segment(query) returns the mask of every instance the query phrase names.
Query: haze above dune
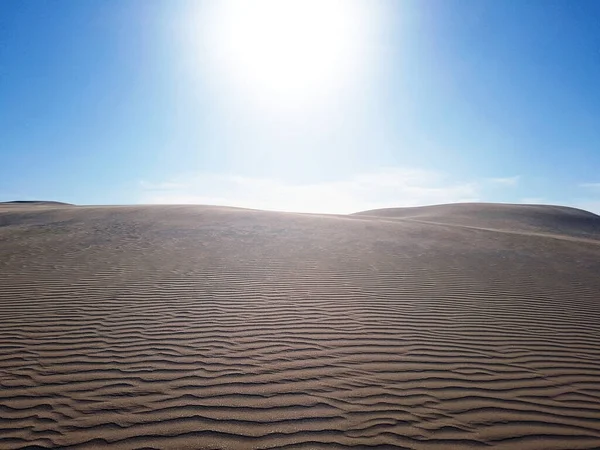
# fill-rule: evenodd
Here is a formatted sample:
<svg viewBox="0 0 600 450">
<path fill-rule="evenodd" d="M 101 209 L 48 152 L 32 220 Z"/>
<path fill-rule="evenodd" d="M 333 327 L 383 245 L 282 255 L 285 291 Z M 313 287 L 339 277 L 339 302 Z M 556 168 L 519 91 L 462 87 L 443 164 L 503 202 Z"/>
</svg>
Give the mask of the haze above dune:
<svg viewBox="0 0 600 450">
<path fill-rule="evenodd" d="M 188 448 L 341 448 L 352 447 L 408 448 L 589 449 L 600 446 L 600 216 L 573 208 L 533 205 L 463 204 L 367 211 L 348 216 L 283 213 L 208 206 L 127 206 L 109 207 L 0 203 L 0 448 Z"/>
</svg>

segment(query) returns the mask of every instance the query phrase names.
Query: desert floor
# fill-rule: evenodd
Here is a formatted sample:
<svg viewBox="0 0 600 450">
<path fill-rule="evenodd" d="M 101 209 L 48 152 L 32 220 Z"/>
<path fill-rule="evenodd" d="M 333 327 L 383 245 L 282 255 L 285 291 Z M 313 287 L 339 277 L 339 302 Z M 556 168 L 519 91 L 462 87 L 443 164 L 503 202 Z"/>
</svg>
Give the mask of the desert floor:
<svg viewBox="0 0 600 450">
<path fill-rule="evenodd" d="M 600 449 L 600 217 L 576 209 L 546 206 L 470 204 L 382 210 L 347 216 L 282 213 L 207 206 L 136 206 L 92 207 L 28 203 L 0 205 L 0 448 L 228 449 L 281 448 L 532 449 Z"/>
</svg>

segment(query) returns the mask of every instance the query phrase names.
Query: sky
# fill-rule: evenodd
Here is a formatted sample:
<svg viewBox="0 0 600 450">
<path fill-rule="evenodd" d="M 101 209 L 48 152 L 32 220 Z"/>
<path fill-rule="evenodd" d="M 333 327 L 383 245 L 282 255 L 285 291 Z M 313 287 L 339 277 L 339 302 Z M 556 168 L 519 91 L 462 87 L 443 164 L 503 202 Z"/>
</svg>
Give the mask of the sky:
<svg viewBox="0 0 600 450">
<path fill-rule="evenodd" d="M 304 212 L 348 213 L 381 207 L 410 206 L 470 201 L 569 205 L 600 213 L 600 2 L 593 0 L 387 0 L 60 0 L 5 0 L 0 3 L 0 200 L 53 200 L 79 204 L 194 203 Z"/>
</svg>

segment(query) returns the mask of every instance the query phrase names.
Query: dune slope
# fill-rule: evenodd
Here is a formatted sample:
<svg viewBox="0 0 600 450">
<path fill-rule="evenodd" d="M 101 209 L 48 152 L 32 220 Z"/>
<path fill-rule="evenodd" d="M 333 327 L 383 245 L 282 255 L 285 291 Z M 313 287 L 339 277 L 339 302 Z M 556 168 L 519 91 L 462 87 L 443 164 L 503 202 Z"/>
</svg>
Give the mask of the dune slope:
<svg viewBox="0 0 600 450">
<path fill-rule="evenodd" d="M 77 207 L 0 207 L 0 448 L 151 449 L 253 448 L 584 449 L 600 448 L 600 241 L 595 229 L 598 217 L 574 210 L 498 205 L 442 206 L 391 214 L 369 213 L 344 217 L 295 214 L 197 206 Z"/>
<path fill-rule="evenodd" d="M 481 203 L 459 203 L 419 207 L 391 208 L 359 212 L 354 215 L 434 222 L 438 223 L 512 231 L 552 233 L 600 239 L 600 216 L 590 212 L 570 207 L 545 205 L 503 204 Z"/>
</svg>

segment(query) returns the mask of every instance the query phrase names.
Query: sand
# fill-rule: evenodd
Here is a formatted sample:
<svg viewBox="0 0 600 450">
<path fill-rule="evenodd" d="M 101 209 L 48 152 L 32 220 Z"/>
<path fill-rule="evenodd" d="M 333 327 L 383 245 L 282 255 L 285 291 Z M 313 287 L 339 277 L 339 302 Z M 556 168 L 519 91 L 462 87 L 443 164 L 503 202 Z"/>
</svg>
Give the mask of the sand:
<svg viewBox="0 0 600 450">
<path fill-rule="evenodd" d="M 0 204 L 0 449 L 68 448 L 158 449 L 248 448 L 571 449 L 600 448 L 600 217 L 571 208 L 484 204 L 454 205 L 374 211 L 348 216 L 309 215 L 199 206 L 82 207 L 39 203 Z"/>
</svg>

